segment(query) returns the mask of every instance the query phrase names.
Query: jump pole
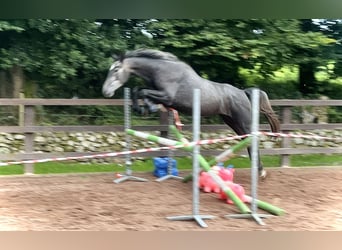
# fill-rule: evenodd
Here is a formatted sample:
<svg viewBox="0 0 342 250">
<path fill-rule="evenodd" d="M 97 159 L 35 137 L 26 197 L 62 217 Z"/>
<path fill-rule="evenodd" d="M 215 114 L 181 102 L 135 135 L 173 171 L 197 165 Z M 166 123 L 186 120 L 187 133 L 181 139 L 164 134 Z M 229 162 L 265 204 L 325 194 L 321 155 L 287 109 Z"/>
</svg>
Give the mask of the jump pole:
<svg viewBox="0 0 342 250">
<path fill-rule="evenodd" d="M 187 143 L 185 138 L 183 138 L 183 142 L 181 142 L 160 137 L 146 133 L 129 129 L 125 131 L 132 135 L 152 141 L 161 144 L 169 146 L 179 146 L 183 145 Z M 284 210 L 275 206 L 263 201 L 255 199 L 258 207 L 275 215 L 280 215 L 284 214 Z M 216 174 L 210 171 L 211 165 L 200 155 L 198 155 L 199 162 L 203 170 L 208 172 L 212 176 Z M 238 207 L 242 213 L 249 213 L 250 211 L 248 207 L 245 209 L 242 204 L 242 209 L 235 203 L 233 198 L 236 193 L 230 194 L 228 190 L 223 190 L 227 196 L 229 196 L 231 199 Z M 184 146 L 183 149 L 187 151 L 192 151 L 193 146 Z M 252 197 L 246 195 L 247 202 L 251 203 Z M 220 181 L 221 178 L 217 176 L 217 178 L 214 177 L 216 181 Z M 221 185 L 225 185 L 221 179 Z M 181 137 L 184 136 L 178 132 Z M 180 137 L 177 138 L 180 139 Z"/>
<path fill-rule="evenodd" d="M 250 144 L 252 137 L 247 137 L 240 142 L 234 145 L 208 162 L 210 166 L 219 162 L 225 161 L 229 159 L 237 152 Z M 285 211 L 284 210 L 266 202 L 256 199 L 255 200 L 255 201 L 258 207 L 259 208 L 268 212 L 274 215 L 280 216 L 281 215 L 285 213 Z M 178 140 L 182 142 L 183 143 L 188 143 L 188 141 L 178 130 L 174 125 L 170 125 L 170 130 L 174 133 Z M 245 194 L 245 198 L 248 203 L 252 203 L 252 197 Z M 192 174 L 191 174 L 183 179 L 189 178 L 187 179 L 192 178 Z"/>
<path fill-rule="evenodd" d="M 209 164 L 212 165 L 217 163 L 226 161 L 233 157 L 235 153 L 242 149 L 246 147 L 251 143 L 252 139 L 251 137 L 247 137 L 240 142 L 232 146 L 228 149 L 217 156 L 213 159 L 209 161 Z"/>
<path fill-rule="evenodd" d="M 171 216 L 166 219 L 173 220 L 178 220 L 182 221 L 189 220 L 194 220 L 202 227 L 208 227 L 204 220 L 205 219 L 212 219 L 216 216 L 208 215 L 199 215 L 199 192 L 198 181 L 199 167 L 200 145 L 193 145 L 193 174 L 195 178 L 192 189 L 193 193 L 192 206 L 192 215 Z M 199 141 L 200 139 L 200 89 L 194 89 L 193 94 L 193 141 Z"/>
<path fill-rule="evenodd" d="M 251 137 L 247 137 L 241 141 L 217 156 L 213 159 L 208 162 L 210 166 L 211 165 L 216 164 L 216 163 L 225 161 L 231 158 L 235 153 L 248 146 L 252 140 Z M 173 124 L 171 127 L 170 125 L 170 130 L 176 135 L 177 139 L 183 143 L 188 143 L 188 141 L 177 129 Z"/>
<path fill-rule="evenodd" d="M 251 141 L 251 137 L 247 137 L 240 142 L 234 145 L 230 148 L 220 154 L 213 159 L 208 162 L 209 165 L 211 166 L 220 162 L 226 161 L 227 160 L 233 157 L 235 153 L 239 151 L 249 145 Z M 177 132 L 175 126 L 173 130 L 173 132 L 178 135 L 177 136 L 177 137 L 180 141 L 183 137 L 178 131 Z M 184 177 L 184 182 L 186 182 L 192 179 L 192 174 L 187 175 L 189 176 Z"/>
<path fill-rule="evenodd" d="M 226 215 L 226 217 L 231 218 L 251 218 L 255 220 L 259 225 L 265 225 L 261 218 L 266 218 L 274 215 L 264 214 L 257 214 L 257 194 L 258 172 L 258 156 L 259 136 L 258 131 L 259 133 L 259 111 L 260 93 L 259 89 L 254 88 L 252 91 L 252 99 L 251 103 L 252 111 L 252 121 L 251 128 L 252 136 L 251 159 L 251 196 L 252 194 L 251 201 L 251 207 L 252 213 L 250 214 L 230 215 Z"/>
<path fill-rule="evenodd" d="M 169 149 L 168 152 L 168 169 L 167 167 L 168 172 L 167 175 L 161 177 L 157 179 L 156 180 L 156 181 L 161 182 L 168 179 L 183 179 L 183 177 L 173 175 L 172 172 L 172 158 L 174 154 L 173 155 L 173 150 Z M 170 128 L 174 122 L 174 117 L 173 112 L 168 111 L 167 110 L 168 114 L 169 131 L 170 132 L 171 129 Z M 168 134 L 168 138 L 170 138 L 170 133 L 169 133 Z"/>
<path fill-rule="evenodd" d="M 254 199 L 257 205 L 257 207 L 274 215 L 280 216 L 284 214 L 285 212 L 286 211 L 282 209 L 268 203 L 257 199 Z M 253 198 L 251 196 L 245 195 L 244 197 L 248 203 L 252 203 Z"/>
<path fill-rule="evenodd" d="M 207 171 L 208 173 L 213 179 L 220 187 L 223 191 L 234 203 L 239 209 L 242 213 L 248 213 L 252 212 L 250 210 L 238 197 L 224 182 L 218 175 L 211 171 L 210 172 L 211 167 L 210 165 L 201 154 L 198 154 L 197 157 L 201 166 L 203 170 Z M 160 137 L 146 133 L 129 129 L 127 129 L 126 132 L 131 135 L 132 135 L 149 140 L 154 142 L 168 146 L 180 146 L 184 145 L 184 143 L 177 141 Z M 185 147 L 181 147 L 186 151 L 190 151 L 191 152 L 193 150 L 193 146 L 183 146 Z"/>
<path fill-rule="evenodd" d="M 247 205 L 242 202 L 239 198 L 224 182 L 216 173 L 210 171 L 211 167 L 210 165 L 201 154 L 197 154 L 196 158 L 198 159 L 199 163 L 204 170 L 208 172 L 208 173 L 213 179 L 220 187 L 223 191 L 234 203 L 243 214 L 251 212 Z M 184 143 L 177 141 L 165 138 L 160 137 L 142 132 L 130 129 L 126 129 L 126 132 L 131 135 L 146 139 L 157 143 L 169 146 L 180 146 L 184 144 Z M 192 153 L 194 146 L 184 146 L 183 149 Z M 198 122 L 200 122 L 200 118 L 195 121 L 193 121 L 193 125 Z M 199 183 L 193 182 L 197 185 Z M 195 108 L 195 104 L 193 107 Z"/>
<path fill-rule="evenodd" d="M 117 179 L 113 180 L 114 183 L 118 184 L 124 181 L 129 180 L 140 181 L 145 182 L 148 180 L 143 178 L 133 176 L 131 167 L 132 163 L 131 158 L 131 154 L 126 154 L 125 161 L 125 175 Z M 130 119 L 131 121 L 130 102 L 130 89 L 128 88 L 124 88 L 124 125 L 125 129 L 129 129 L 131 126 Z M 130 152 L 131 146 L 131 140 L 130 135 L 126 133 L 125 137 L 126 145 L 126 150 Z"/>
</svg>

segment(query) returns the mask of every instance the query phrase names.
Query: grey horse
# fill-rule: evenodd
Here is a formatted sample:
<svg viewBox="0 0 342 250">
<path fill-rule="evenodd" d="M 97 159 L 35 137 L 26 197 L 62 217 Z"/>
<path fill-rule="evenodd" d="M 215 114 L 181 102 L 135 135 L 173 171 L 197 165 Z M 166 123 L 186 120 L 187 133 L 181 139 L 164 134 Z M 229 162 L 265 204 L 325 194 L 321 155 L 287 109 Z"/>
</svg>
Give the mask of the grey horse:
<svg viewBox="0 0 342 250">
<path fill-rule="evenodd" d="M 102 88 L 103 95 L 108 98 L 113 96 L 116 90 L 129 80 L 131 73 L 146 80 L 148 88 L 139 90 L 139 97 L 150 101 L 155 104 L 161 104 L 168 108 L 176 109 L 182 113 L 191 115 L 192 111 L 192 101 L 193 89 L 197 88 L 201 90 L 201 115 L 205 116 L 220 115 L 224 122 L 239 135 L 249 134 L 251 130 L 251 103 L 250 101 L 251 89 L 242 90 L 226 83 L 218 83 L 203 78 L 196 73 L 191 66 L 180 60 L 174 55 L 170 53 L 151 49 L 137 49 L 139 50 L 129 51 L 124 54 L 112 64 Z M 260 112 L 266 116 L 271 127 L 272 132 L 280 132 L 280 124 L 274 111 L 271 106 L 267 95 L 264 91 L 260 91 Z M 258 167 L 260 176 L 264 178 L 266 174 L 259 157 L 259 163 Z M 138 105 L 136 102 L 132 104 L 136 109 Z M 250 156 L 250 148 L 248 150 Z"/>
</svg>

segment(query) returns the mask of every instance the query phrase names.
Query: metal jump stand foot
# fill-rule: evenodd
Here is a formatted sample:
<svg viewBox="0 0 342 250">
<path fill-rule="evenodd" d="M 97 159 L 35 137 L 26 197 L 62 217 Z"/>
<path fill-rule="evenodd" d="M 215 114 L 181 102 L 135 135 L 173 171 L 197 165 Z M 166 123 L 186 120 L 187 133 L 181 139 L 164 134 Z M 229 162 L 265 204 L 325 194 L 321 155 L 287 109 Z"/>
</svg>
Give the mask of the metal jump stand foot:
<svg viewBox="0 0 342 250">
<path fill-rule="evenodd" d="M 143 182 L 147 182 L 148 180 L 138 177 L 137 177 L 130 175 L 127 175 L 123 176 L 113 181 L 114 183 L 118 184 L 124 181 L 128 180 L 139 181 Z"/>
<path fill-rule="evenodd" d="M 253 219 L 260 225 L 266 225 L 262 220 L 262 218 L 265 218 L 274 217 L 274 215 L 266 214 L 258 214 L 252 213 L 250 214 L 239 214 L 225 215 L 226 218 L 243 219 L 249 219 L 249 218 Z"/>
<path fill-rule="evenodd" d="M 173 179 L 171 178 L 175 179 L 179 179 L 183 180 L 184 178 L 182 177 L 168 174 L 168 175 L 160 177 L 161 178 L 156 179 L 157 182 L 159 182 L 169 179 Z"/>
<path fill-rule="evenodd" d="M 167 219 L 175 221 L 180 221 L 195 220 L 200 226 L 204 228 L 208 227 L 208 226 L 204 221 L 204 219 L 211 219 L 215 218 L 215 216 L 209 215 L 185 215 L 183 216 L 174 216 L 166 217 Z"/>
<path fill-rule="evenodd" d="M 132 170 L 130 169 L 131 163 L 132 162 L 126 162 L 126 174 L 123 176 L 119 178 L 114 180 L 113 182 L 117 184 L 121 183 L 121 182 L 129 180 L 145 182 L 149 180 L 143 178 L 137 177 L 132 175 Z"/>
</svg>

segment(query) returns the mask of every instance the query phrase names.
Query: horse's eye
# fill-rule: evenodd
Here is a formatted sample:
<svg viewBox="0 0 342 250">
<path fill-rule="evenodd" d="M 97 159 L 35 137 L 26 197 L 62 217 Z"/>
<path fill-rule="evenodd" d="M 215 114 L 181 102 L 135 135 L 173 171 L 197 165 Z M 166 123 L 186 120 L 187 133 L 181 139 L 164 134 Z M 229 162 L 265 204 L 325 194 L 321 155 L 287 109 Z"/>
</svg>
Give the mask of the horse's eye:
<svg viewBox="0 0 342 250">
<path fill-rule="evenodd" d="M 112 65 L 109 69 L 109 71 L 112 71 L 115 67 L 115 65 Z"/>
</svg>

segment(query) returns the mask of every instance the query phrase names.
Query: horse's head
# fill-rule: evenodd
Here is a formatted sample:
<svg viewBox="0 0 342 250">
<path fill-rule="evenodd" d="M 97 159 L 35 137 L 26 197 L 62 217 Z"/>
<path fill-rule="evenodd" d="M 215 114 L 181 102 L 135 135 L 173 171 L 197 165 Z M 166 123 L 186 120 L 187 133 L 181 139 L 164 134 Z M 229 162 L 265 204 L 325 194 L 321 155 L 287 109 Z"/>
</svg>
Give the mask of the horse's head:
<svg viewBox="0 0 342 250">
<path fill-rule="evenodd" d="M 130 73 L 127 68 L 126 70 L 122 60 L 117 60 L 112 64 L 110 68 L 106 79 L 104 83 L 102 88 L 102 92 L 105 97 L 111 97 L 114 95 L 116 90 L 122 86 L 128 79 L 130 74 Z"/>
</svg>

